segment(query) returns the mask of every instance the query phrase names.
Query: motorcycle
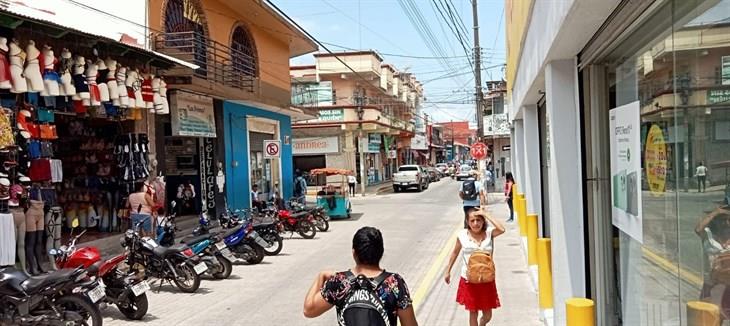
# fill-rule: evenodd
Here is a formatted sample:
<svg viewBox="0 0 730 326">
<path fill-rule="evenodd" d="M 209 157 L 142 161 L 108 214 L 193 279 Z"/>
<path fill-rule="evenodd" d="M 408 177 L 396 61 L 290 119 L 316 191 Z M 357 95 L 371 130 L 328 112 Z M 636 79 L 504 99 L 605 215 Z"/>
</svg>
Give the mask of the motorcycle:
<svg viewBox="0 0 730 326">
<path fill-rule="evenodd" d="M 63 269 L 39 276 L 31 276 L 13 267 L 0 268 L 0 325 L 81 325 L 102 326 L 102 318 L 99 307 L 95 304 L 104 298 L 105 292 L 103 284 L 89 277 L 88 273 L 81 267 L 73 269 Z"/>
<path fill-rule="evenodd" d="M 189 236 L 183 239 L 181 243 L 188 245 L 197 256 L 206 264 L 207 268 L 206 273 L 217 279 L 226 279 L 232 274 L 232 262 L 236 259 L 227 248 L 220 250 L 213 245 L 220 240 L 216 235 L 210 234 L 197 236 Z M 163 246 L 171 246 L 174 244 L 175 234 L 178 229 L 175 222 L 175 214 L 163 217 L 159 224 L 157 232 L 157 242 Z M 201 219 L 205 217 L 203 212 Z"/>
<path fill-rule="evenodd" d="M 133 230 L 127 230 L 124 236 L 120 239 L 120 243 L 127 251 L 127 263 L 132 270 L 146 278 L 150 276 L 160 280 L 160 288 L 165 281 L 173 283 L 183 292 L 190 293 L 196 292 L 200 285 L 200 275 L 207 270 L 207 266 L 193 252 L 191 248 L 184 244 L 180 244 L 167 247 L 159 245 L 154 239 L 147 237 L 141 237 L 135 230 L 145 221 L 140 221 Z"/>
<path fill-rule="evenodd" d="M 289 206 L 293 213 L 301 212 L 306 211 L 312 214 L 314 218 L 314 224 L 318 231 L 325 232 L 329 230 L 329 216 L 325 211 L 323 207 L 317 206 L 307 206 L 302 204 L 298 201 L 294 199 L 290 199 Z"/>
<path fill-rule="evenodd" d="M 57 249 L 50 249 L 49 254 L 54 257 L 57 268 L 72 268 L 81 267 L 85 268 L 89 275 L 98 277 L 105 289 L 104 303 L 116 305 L 120 311 L 128 318 L 134 320 L 140 320 L 148 311 L 148 300 L 146 293 L 150 288 L 149 284 L 135 274 L 128 271 L 122 263 L 127 259 L 126 254 L 120 254 L 106 260 L 102 260 L 99 250 L 94 247 L 76 248 L 76 242 L 87 231 L 85 230 L 71 239 L 68 244 Z"/>
<path fill-rule="evenodd" d="M 277 214 L 278 218 L 277 225 L 280 233 L 288 232 L 292 233 L 290 237 L 296 232 L 305 239 L 311 239 L 315 237 L 317 230 L 314 221 L 314 217 L 310 212 L 304 211 L 293 213 L 288 210 L 278 210 Z"/>
<path fill-rule="evenodd" d="M 253 229 L 267 244 L 262 246 L 265 255 L 270 256 L 279 254 L 283 248 L 283 239 L 280 235 L 276 223 L 261 223 L 253 225 Z M 244 224 L 244 220 L 239 216 L 238 212 L 232 212 L 227 209 L 225 213 L 221 213 L 218 219 L 218 222 L 222 228 L 227 229 L 235 228 Z M 211 222 L 206 219 L 201 219 L 200 224 L 193 232 L 194 235 L 207 234 L 211 226 Z M 254 211 L 245 211 L 246 214 L 251 216 L 251 221 L 255 220 L 255 217 L 264 214 L 263 219 L 268 220 L 272 219 L 271 213 L 276 211 L 267 209 L 262 212 Z"/>
</svg>

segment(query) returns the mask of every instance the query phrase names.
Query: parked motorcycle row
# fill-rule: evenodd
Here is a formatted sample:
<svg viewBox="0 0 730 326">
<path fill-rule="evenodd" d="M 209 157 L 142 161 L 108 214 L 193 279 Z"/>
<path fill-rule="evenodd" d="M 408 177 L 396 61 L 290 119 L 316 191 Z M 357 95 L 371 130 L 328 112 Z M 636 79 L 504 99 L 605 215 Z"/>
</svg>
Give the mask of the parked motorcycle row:
<svg viewBox="0 0 730 326">
<path fill-rule="evenodd" d="M 0 325 L 102 325 L 100 306 L 115 305 L 127 319 L 141 320 L 148 312 L 147 292 L 151 290 L 153 282 L 174 284 L 182 293 L 195 293 L 201 285 L 201 275 L 206 274 L 215 279 L 226 279 L 231 275 L 234 262 L 242 261 L 248 264 L 260 264 L 265 257 L 279 254 L 283 248 L 285 235 L 292 237 L 295 233 L 306 239 L 313 239 L 317 232 L 326 232 L 329 228 L 329 218 L 323 208 L 306 206 L 290 199 L 287 209 L 279 209 L 270 203 L 266 208 L 233 212 L 229 210 L 212 220 L 202 213 L 193 233 L 176 242 L 177 227 L 175 214 L 159 218 L 156 237 L 144 237 L 137 230 L 146 221 L 141 221 L 120 238 L 120 244 L 124 249 L 123 253 L 104 259 L 96 247 L 78 247 L 77 242 L 84 235 L 84 231 L 71 238 L 67 244 L 49 252 L 55 259 L 57 270 L 44 275 L 32 277 L 10 266 L 0 270 Z"/>
</svg>

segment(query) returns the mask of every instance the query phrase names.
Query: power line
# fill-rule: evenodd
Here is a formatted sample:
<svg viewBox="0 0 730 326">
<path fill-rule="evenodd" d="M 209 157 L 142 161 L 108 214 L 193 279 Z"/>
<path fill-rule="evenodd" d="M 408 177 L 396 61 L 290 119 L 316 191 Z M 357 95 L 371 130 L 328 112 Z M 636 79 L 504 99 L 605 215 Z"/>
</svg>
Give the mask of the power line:
<svg viewBox="0 0 730 326">
<path fill-rule="evenodd" d="M 382 52 L 378 51 L 378 53 L 385 56 L 400 57 L 406 58 L 423 59 L 433 59 L 437 60 L 442 59 L 460 59 L 469 58 L 466 56 L 418 56 L 412 55 L 398 54 Z M 347 50 L 356 51 L 361 50 L 353 48 L 328 42 L 322 41 L 322 43 Z"/>
</svg>

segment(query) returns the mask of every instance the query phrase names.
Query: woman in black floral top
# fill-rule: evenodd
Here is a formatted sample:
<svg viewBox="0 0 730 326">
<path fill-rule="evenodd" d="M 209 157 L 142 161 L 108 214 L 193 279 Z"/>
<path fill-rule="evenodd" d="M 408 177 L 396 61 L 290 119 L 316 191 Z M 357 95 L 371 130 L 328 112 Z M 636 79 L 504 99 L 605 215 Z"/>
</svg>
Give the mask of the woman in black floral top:
<svg viewBox="0 0 730 326">
<path fill-rule="evenodd" d="M 345 300 L 350 292 L 351 284 L 348 279 L 347 272 L 322 271 L 316 278 L 305 299 L 304 308 L 304 315 L 309 318 L 318 317 L 336 305 L 339 325 L 344 325 L 341 315 Z M 407 284 L 400 275 L 393 273 L 383 275 L 384 279 L 378 286 L 376 290 L 387 312 L 390 325 L 396 325 L 397 318 L 402 326 L 416 326 L 417 324 Z M 379 263 L 384 251 L 382 235 L 379 230 L 371 227 L 364 227 L 357 231 L 353 239 L 353 254 L 356 264 L 350 271 L 353 275 L 363 275 L 371 280 L 375 279 L 385 273 L 384 269 L 380 268 Z"/>
</svg>

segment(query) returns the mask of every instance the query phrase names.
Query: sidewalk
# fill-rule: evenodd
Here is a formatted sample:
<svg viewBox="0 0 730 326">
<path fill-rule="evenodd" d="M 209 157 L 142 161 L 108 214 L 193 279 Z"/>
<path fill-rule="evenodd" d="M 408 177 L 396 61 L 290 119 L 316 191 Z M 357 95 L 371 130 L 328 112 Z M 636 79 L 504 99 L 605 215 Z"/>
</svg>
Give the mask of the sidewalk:
<svg viewBox="0 0 730 326">
<path fill-rule="evenodd" d="M 505 223 L 506 233 L 495 239 L 494 257 L 497 274 L 497 286 L 502 307 L 493 311 L 493 317 L 489 325 L 518 325 L 522 326 L 543 325 L 539 316 L 538 297 L 530 279 L 525 256 L 521 248 L 518 226 L 516 223 Z M 458 280 L 457 276 L 462 264 L 458 259 L 452 272 L 452 285 L 446 285 L 443 281 L 443 276 L 441 272 L 445 269 L 445 263 L 439 266 L 439 276 L 435 280 L 427 296 L 417 311 L 417 317 L 421 325 L 468 325 L 468 313 L 455 302 L 458 285 Z M 504 222 L 508 216 L 508 210 L 503 198 L 500 193 L 490 193 L 487 211 L 498 220 Z"/>
</svg>

